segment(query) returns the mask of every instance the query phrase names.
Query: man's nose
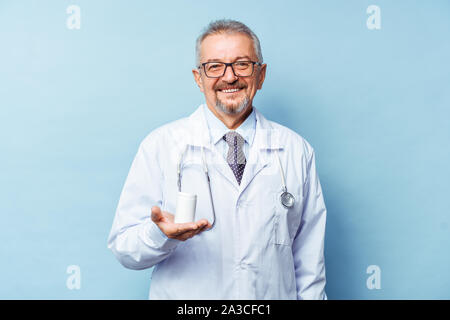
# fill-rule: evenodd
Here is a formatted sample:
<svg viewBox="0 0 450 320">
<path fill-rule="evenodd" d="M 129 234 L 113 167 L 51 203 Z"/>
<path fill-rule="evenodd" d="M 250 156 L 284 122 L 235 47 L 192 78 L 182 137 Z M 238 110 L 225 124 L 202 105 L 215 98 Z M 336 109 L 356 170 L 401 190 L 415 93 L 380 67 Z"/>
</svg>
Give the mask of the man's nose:
<svg viewBox="0 0 450 320">
<path fill-rule="evenodd" d="M 236 77 L 232 69 L 232 66 L 227 66 L 225 70 L 225 73 L 222 78 L 223 80 L 224 81 L 229 82 L 233 82 L 238 79 L 237 75 Z"/>
</svg>

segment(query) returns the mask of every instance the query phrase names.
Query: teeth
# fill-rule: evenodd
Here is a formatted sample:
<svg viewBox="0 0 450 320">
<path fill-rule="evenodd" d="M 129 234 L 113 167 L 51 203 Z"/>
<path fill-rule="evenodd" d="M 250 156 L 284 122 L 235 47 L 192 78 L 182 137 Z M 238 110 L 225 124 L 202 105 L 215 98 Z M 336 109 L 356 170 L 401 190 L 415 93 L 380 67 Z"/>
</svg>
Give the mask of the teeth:
<svg viewBox="0 0 450 320">
<path fill-rule="evenodd" d="M 239 89 L 229 89 L 227 90 L 222 90 L 222 92 L 230 93 L 235 92 L 241 90 Z"/>
</svg>

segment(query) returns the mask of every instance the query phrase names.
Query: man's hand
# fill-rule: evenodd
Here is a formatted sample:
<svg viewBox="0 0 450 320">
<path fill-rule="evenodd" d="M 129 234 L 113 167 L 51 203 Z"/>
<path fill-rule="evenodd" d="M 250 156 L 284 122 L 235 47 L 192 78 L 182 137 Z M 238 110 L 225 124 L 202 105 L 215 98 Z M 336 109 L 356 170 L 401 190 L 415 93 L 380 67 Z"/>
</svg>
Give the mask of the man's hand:
<svg viewBox="0 0 450 320">
<path fill-rule="evenodd" d="M 151 210 L 151 219 L 168 238 L 184 241 L 198 234 L 203 231 L 212 227 L 210 223 L 206 219 L 202 219 L 196 222 L 184 223 L 174 223 L 174 215 L 168 212 L 162 211 L 159 207 L 155 206 Z"/>
</svg>

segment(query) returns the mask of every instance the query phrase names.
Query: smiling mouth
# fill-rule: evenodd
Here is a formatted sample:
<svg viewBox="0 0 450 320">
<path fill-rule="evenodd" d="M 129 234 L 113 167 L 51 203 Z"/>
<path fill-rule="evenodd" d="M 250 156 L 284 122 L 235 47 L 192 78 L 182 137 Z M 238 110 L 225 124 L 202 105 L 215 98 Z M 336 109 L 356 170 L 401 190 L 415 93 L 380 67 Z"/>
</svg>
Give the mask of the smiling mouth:
<svg viewBox="0 0 450 320">
<path fill-rule="evenodd" d="M 242 90 L 244 88 L 234 88 L 232 89 L 219 89 L 218 91 L 222 92 L 223 93 L 231 94 L 236 93 Z"/>
</svg>

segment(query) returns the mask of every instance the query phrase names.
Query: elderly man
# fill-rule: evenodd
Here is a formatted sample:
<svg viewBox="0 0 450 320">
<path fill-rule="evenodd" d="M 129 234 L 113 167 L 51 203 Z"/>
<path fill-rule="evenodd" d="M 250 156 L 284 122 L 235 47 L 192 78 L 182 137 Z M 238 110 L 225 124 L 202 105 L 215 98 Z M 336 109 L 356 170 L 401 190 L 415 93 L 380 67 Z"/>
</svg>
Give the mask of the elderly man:
<svg viewBox="0 0 450 320">
<path fill-rule="evenodd" d="M 266 73 L 258 38 L 246 25 L 232 20 L 220 20 L 211 23 L 197 39 L 196 52 L 196 68 L 192 70 L 196 83 L 205 97 L 205 102 L 190 117 L 167 124 L 151 132 L 142 142 L 134 160 L 122 192 L 107 245 L 126 268 L 137 269 L 153 268 L 149 299 L 326 299 L 325 291 L 324 240 L 326 210 L 315 164 L 315 152 L 307 141 L 288 128 L 266 119 L 252 104 L 256 92 L 262 88 Z M 175 222 L 174 215 L 177 210 L 177 197 L 182 192 L 198 195 L 194 220 L 181 223 Z"/>
</svg>

